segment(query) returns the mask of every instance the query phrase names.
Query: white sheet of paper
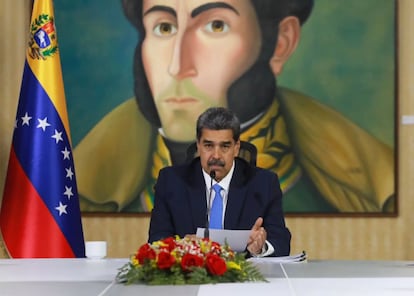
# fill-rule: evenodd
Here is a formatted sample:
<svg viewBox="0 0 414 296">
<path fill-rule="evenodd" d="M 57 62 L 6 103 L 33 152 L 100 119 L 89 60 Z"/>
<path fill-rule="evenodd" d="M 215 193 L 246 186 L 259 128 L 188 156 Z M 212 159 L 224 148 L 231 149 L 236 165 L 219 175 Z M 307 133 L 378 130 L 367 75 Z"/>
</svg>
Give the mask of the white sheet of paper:
<svg viewBox="0 0 414 296">
<path fill-rule="evenodd" d="M 275 264 L 296 263 L 303 263 L 307 262 L 307 255 L 304 250 L 302 253 L 300 253 L 288 256 L 278 257 L 252 257 L 247 260 L 250 261 L 254 263 L 267 264 Z"/>
<path fill-rule="evenodd" d="M 209 236 L 211 240 L 219 243 L 223 245 L 227 242 L 227 243 L 234 251 L 239 252 L 243 252 L 246 248 L 248 240 L 251 230 L 239 230 L 217 229 L 209 229 Z M 204 237 L 204 228 L 198 228 L 196 234 L 197 237 Z"/>
</svg>

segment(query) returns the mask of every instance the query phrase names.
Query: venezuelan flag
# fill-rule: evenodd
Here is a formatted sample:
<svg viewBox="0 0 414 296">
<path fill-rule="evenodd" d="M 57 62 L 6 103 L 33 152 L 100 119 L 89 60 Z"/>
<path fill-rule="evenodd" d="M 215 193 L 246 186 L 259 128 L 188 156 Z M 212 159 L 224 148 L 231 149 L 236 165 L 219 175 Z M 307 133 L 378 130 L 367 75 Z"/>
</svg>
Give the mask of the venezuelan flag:
<svg viewBox="0 0 414 296">
<path fill-rule="evenodd" d="M 54 19 L 54 12 L 52 0 L 35 0 L 31 17 L 29 45 L 27 51 L 9 162 L 0 216 L 0 227 L 5 246 L 12 258 L 38 258 L 85 257 L 84 242 L 71 142 L 59 51 Z"/>
</svg>

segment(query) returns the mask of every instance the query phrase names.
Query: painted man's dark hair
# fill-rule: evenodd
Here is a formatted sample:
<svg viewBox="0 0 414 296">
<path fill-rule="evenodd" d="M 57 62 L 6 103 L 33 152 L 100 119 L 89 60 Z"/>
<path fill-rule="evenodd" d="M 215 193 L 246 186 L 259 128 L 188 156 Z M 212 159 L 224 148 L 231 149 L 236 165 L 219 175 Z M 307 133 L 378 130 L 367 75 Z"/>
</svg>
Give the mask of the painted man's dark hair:
<svg viewBox="0 0 414 296">
<path fill-rule="evenodd" d="M 250 69 L 246 72 L 230 86 L 227 96 L 228 100 L 228 107 L 234 111 L 242 122 L 247 121 L 268 108 L 274 99 L 276 92 L 276 83 L 274 75 L 269 64 L 270 59 L 273 55 L 278 36 L 278 26 L 280 21 L 288 16 L 296 16 L 302 25 L 307 20 L 313 8 L 313 0 L 251 0 L 258 17 L 263 41 L 261 51 L 257 60 Z M 144 70 L 141 51 L 142 43 L 145 37 L 145 32 L 142 20 L 142 13 L 143 5 L 142 0 L 121 0 L 125 15 L 138 31 L 139 39 L 135 52 L 134 59 L 134 88 L 136 97 L 139 107 L 146 119 L 156 127 L 160 127 L 161 123 L 147 79 Z"/>
</svg>

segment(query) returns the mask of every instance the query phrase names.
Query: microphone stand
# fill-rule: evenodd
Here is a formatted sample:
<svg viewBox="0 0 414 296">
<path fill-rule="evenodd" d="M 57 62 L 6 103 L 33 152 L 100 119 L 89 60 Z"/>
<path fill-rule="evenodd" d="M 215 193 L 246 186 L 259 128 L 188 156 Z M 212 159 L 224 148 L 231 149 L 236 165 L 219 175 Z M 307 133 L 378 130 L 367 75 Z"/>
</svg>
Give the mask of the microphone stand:
<svg viewBox="0 0 414 296">
<path fill-rule="evenodd" d="M 211 178 L 209 195 L 208 202 L 208 204 L 206 214 L 206 220 L 204 233 L 204 237 L 205 239 L 209 239 L 209 231 L 210 219 L 209 219 L 211 208 L 212 189 L 213 183 L 214 178 L 215 180 L 215 175 L 216 175 L 214 170 L 210 171 L 210 178 Z"/>
</svg>

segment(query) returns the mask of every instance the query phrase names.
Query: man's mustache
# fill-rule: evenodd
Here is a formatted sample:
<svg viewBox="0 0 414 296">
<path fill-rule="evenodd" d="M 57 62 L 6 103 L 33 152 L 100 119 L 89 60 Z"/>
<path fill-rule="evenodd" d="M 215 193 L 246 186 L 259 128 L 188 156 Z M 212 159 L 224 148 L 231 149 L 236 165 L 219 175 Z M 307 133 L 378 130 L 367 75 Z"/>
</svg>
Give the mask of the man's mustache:
<svg viewBox="0 0 414 296">
<path fill-rule="evenodd" d="M 225 162 L 219 159 L 213 159 L 211 160 L 210 160 L 207 162 L 208 166 L 220 166 L 224 167 L 225 163 Z"/>
</svg>

